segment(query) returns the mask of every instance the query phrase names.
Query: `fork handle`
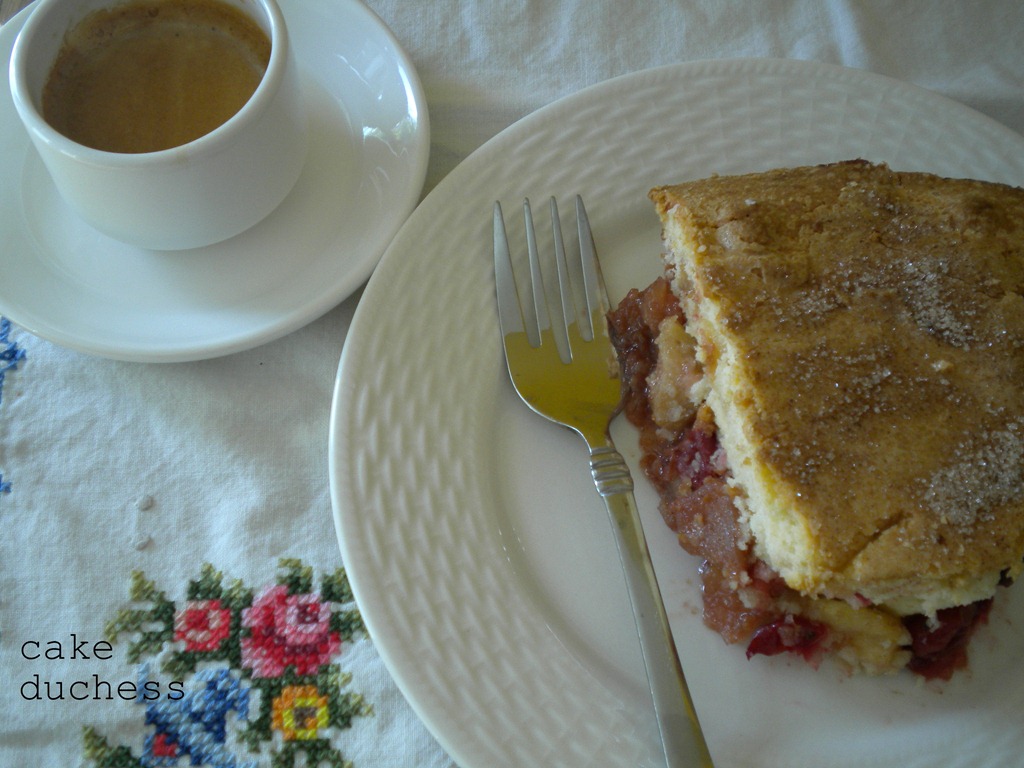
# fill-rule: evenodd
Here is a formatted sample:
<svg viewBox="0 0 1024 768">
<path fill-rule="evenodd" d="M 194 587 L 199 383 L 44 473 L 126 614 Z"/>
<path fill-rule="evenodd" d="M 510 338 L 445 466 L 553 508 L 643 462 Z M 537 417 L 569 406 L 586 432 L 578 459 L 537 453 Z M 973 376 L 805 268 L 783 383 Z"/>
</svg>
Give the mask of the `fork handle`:
<svg viewBox="0 0 1024 768">
<path fill-rule="evenodd" d="M 668 768 L 713 768 L 712 760 L 701 730 L 677 653 L 637 510 L 629 469 L 621 455 L 611 445 L 605 444 L 590 448 L 590 464 L 595 484 L 608 509 L 624 574 Z"/>
</svg>

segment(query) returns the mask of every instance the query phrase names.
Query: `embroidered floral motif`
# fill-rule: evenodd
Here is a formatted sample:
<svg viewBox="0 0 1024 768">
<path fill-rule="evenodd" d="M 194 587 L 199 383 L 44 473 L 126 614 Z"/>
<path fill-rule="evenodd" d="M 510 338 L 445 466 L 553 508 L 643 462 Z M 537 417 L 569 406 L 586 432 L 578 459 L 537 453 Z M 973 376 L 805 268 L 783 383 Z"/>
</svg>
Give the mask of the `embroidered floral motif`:
<svg viewBox="0 0 1024 768">
<path fill-rule="evenodd" d="M 272 727 L 283 734 L 285 741 L 316 739 L 319 729 L 327 727 L 329 720 L 329 710 L 327 697 L 321 695 L 316 686 L 287 686 L 278 697 L 274 699 L 272 706 Z"/>
<path fill-rule="evenodd" d="M 338 633 L 330 630 L 330 607 L 313 594 L 290 595 L 284 586 L 276 585 L 263 591 L 254 601 L 252 607 L 242 612 L 242 625 L 250 630 L 250 635 L 241 640 L 241 666 L 251 669 L 255 677 L 280 677 L 287 666 L 293 665 L 299 675 L 312 674 L 338 651 L 341 643 Z"/>
<path fill-rule="evenodd" d="M 242 720 L 247 718 L 249 690 L 229 669 L 208 668 L 198 672 L 194 680 L 202 686 L 190 691 L 181 698 L 164 702 L 156 701 L 146 704 L 145 724 L 154 726 L 154 731 L 146 738 L 141 763 L 146 766 L 176 766 L 180 757 L 189 756 L 191 765 L 235 766 L 237 762 L 227 749 L 226 742 L 228 714 L 235 711 Z M 139 688 L 144 691 L 148 676 L 148 665 L 143 665 Z"/>
<path fill-rule="evenodd" d="M 137 702 L 145 707 L 146 734 L 138 757 L 127 745 L 112 746 L 92 728 L 84 728 L 84 755 L 96 768 L 149 768 L 190 765 L 217 768 L 253 768 L 269 764 L 252 755 L 266 755 L 272 768 L 316 767 L 351 768 L 336 745 L 340 733 L 352 725 L 354 717 L 372 715 L 372 708 L 360 694 L 344 690 L 353 679 L 336 663 L 347 642 L 365 631 L 343 569 L 322 578 L 318 590 L 314 589 L 312 569 L 295 560 L 281 560 L 278 582 L 254 593 L 238 580 L 226 585 L 222 574 L 205 565 L 198 580 L 189 583 L 185 599 L 176 604 L 141 573 L 133 574 L 129 597 L 143 607 L 124 608 L 107 625 L 107 639 L 113 643 L 127 638 L 127 661 L 139 665 Z"/>
<path fill-rule="evenodd" d="M 184 641 L 186 650 L 195 652 L 200 651 L 204 652 L 217 650 L 230 634 L 231 611 L 223 607 L 220 600 L 197 600 L 187 602 L 185 608 L 177 612 L 175 618 L 175 639 Z"/>
<path fill-rule="evenodd" d="M 11 328 L 11 323 L 7 318 L 0 316 L 0 404 L 3 400 L 3 389 L 6 372 L 17 369 L 18 363 L 25 358 L 25 350 L 20 348 L 16 342 L 10 341 L 9 336 Z M 10 481 L 4 481 L 2 472 L 0 472 L 0 493 L 10 493 L 12 489 Z"/>
</svg>

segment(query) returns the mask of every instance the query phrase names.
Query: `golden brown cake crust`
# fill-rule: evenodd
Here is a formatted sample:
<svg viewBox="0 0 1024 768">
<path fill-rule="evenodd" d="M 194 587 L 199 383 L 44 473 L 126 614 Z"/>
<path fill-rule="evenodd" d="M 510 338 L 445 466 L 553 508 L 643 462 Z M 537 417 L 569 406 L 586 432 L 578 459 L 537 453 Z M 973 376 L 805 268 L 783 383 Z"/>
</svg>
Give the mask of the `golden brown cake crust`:
<svg viewBox="0 0 1024 768">
<path fill-rule="evenodd" d="M 688 276 L 691 303 L 715 308 L 717 333 L 732 349 L 736 382 L 732 397 L 757 458 L 784 493 L 817 547 L 816 583 L 803 588 L 839 595 L 862 592 L 877 600 L 900 588 L 924 590 L 941 581 L 947 594 L 1004 570 L 1017 574 L 1024 549 L 1024 189 L 899 171 L 861 161 L 836 164 L 711 179 L 652 190 L 651 197 L 664 221 L 674 218 L 690 240 Z"/>
</svg>

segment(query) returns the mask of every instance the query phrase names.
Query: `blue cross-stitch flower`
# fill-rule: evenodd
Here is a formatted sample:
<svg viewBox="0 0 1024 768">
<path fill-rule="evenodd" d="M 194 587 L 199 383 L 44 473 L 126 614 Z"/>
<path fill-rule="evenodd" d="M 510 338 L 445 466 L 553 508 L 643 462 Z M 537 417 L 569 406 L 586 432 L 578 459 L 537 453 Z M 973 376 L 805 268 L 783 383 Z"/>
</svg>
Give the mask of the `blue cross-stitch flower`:
<svg viewBox="0 0 1024 768">
<path fill-rule="evenodd" d="M 249 691 L 228 668 L 203 669 L 195 675 L 195 680 L 204 684 L 201 688 L 189 691 L 177 699 L 165 697 L 147 703 L 145 723 L 156 727 L 154 732 L 147 737 L 141 762 L 146 767 L 177 766 L 181 757 L 188 756 L 190 765 L 217 768 L 254 768 L 256 762 L 239 763 L 226 746 L 226 723 L 228 712 L 235 711 L 241 720 L 248 718 Z M 142 665 L 139 689 L 141 698 L 148 676 L 148 665 Z"/>
<path fill-rule="evenodd" d="M 2 403 L 4 378 L 7 371 L 15 369 L 19 361 L 23 360 L 25 356 L 25 351 L 19 347 L 16 342 L 9 341 L 9 336 L 11 328 L 11 322 L 5 317 L 0 316 L 0 403 Z M 3 480 L 3 476 L 0 472 L 0 493 L 11 493 L 11 482 Z"/>
<path fill-rule="evenodd" d="M 10 341 L 9 336 L 11 328 L 11 322 L 5 317 L 0 316 L 0 403 L 2 398 L 4 378 L 7 371 L 16 369 L 18 362 L 25 358 L 25 350 L 20 348 L 16 342 Z"/>
</svg>

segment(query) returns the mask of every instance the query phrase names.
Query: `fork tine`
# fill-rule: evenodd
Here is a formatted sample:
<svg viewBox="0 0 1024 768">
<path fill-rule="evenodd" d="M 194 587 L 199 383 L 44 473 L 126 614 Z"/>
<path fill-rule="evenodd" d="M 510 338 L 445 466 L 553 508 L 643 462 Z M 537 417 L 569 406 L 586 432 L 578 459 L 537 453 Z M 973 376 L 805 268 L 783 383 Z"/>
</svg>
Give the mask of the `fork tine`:
<svg viewBox="0 0 1024 768">
<path fill-rule="evenodd" d="M 531 208 L 529 199 L 524 199 L 523 209 L 526 232 L 532 299 L 523 306 L 524 320 L 529 341 L 532 346 L 541 346 L 541 332 L 550 327 L 543 279 Z"/>
<path fill-rule="evenodd" d="M 576 209 L 580 259 L 567 259 L 556 197 L 549 200 L 554 255 L 553 266 L 542 264 L 542 250 L 538 245 L 531 204 L 528 198 L 524 199 L 523 206 L 530 284 L 529 294 L 525 296 L 519 291 L 501 206 L 497 200 L 494 205 L 494 239 L 495 275 L 498 297 L 499 318 L 503 334 L 524 330 L 529 344 L 533 348 L 541 346 L 544 331 L 551 330 L 559 357 L 563 363 L 571 363 L 573 358 L 569 330 L 573 323 L 578 323 L 581 339 L 591 341 L 594 337 L 594 312 L 606 312 L 608 302 L 587 215 L 581 198 L 576 196 Z M 547 283 L 552 282 L 557 277 L 557 297 L 552 296 L 552 301 L 557 301 L 559 311 L 555 312 L 548 300 Z"/>
<path fill-rule="evenodd" d="M 572 363 L 572 350 L 569 338 L 569 328 L 576 320 L 576 313 L 569 276 L 567 269 L 565 250 L 556 198 L 551 196 L 549 204 L 554 248 L 555 264 L 557 273 L 561 314 L 561 322 L 552 326 L 560 357 L 564 363 Z"/>
<path fill-rule="evenodd" d="M 515 332 L 521 332 L 525 329 L 519 294 L 512 267 L 511 258 L 502 210 L 499 202 L 495 202 L 493 215 L 495 279 L 498 304 L 499 320 L 503 335 Z"/>
<path fill-rule="evenodd" d="M 593 321 L 598 314 L 602 318 L 607 314 L 610 304 L 595 246 L 589 221 L 581 196 L 577 195 L 575 200 L 578 232 L 586 301 L 586 322 L 583 329 L 584 338 L 591 341 L 598 330 Z"/>
</svg>

